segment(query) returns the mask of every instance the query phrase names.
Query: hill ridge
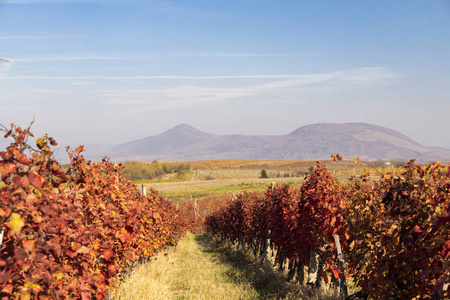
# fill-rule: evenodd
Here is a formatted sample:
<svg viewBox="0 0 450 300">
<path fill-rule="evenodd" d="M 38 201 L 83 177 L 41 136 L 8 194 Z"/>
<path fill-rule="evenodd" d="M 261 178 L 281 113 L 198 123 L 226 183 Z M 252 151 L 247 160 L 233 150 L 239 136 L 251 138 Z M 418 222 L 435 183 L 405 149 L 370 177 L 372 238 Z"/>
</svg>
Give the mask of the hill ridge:
<svg viewBox="0 0 450 300">
<path fill-rule="evenodd" d="M 180 124 L 169 129 L 160 134 L 121 144 L 112 148 L 109 154 L 114 160 L 139 160 L 143 161 L 162 160 L 180 161 L 185 160 L 230 159 L 328 159 L 332 153 L 339 153 L 346 156 L 358 156 L 366 160 L 387 159 L 400 159 L 405 160 L 413 158 L 419 161 L 441 160 L 450 161 L 450 150 L 423 146 L 402 133 L 383 126 L 359 122 L 361 123 L 316 123 L 300 127 L 290 133 L 283 135 L 244 135 L 240 134 L 222 135 L 207 133 L 187 124 Z"/>
</svg>

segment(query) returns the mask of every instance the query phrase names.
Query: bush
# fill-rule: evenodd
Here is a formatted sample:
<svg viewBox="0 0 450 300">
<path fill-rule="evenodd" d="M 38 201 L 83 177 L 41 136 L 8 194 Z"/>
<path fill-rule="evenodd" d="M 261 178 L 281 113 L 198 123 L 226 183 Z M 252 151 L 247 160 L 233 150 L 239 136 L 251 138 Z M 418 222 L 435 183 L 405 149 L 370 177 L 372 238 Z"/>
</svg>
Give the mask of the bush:
<svg viewBox="0 0 450 300">
<path fill-rule="evenodd" d="M 261 174 L 260 178 L 269 178 L 267 171 L 264 169 L 262 171 L 261 169 Z"/>
</svg>

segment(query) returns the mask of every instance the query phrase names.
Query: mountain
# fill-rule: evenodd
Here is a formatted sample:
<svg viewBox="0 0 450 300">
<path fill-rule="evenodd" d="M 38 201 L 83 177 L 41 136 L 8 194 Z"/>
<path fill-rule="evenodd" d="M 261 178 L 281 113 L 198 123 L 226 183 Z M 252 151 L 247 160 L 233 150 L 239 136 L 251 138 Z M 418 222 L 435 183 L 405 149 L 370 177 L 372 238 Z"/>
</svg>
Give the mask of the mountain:
<svg viewBox="0 0 450 300">
<path fill-rule="evenodd" d="M 263 135 L 259 136 L 237 135 L 217 135 L 204 132 L 185 124 L 179 125 L 160 134 L 118 145 L 112 149 L 108 155 L 115 160 L 136 160 L 147 161 L 158 160 L 169 161 L 192 160 L 221 159 L 329 159 L 331 154 L 339 153 L 344 156 L 359 157 L 364 160 L 389 159 L 398 159 L 405 160 L 413 158 L 421 162 L 439 160 L 450 161 L 450 150 L 423 146 L 406 136 L 394 130 L 380 126 L 364 123 L 346 123 L 342 124 L 318 123 L 299 128 L 287 135 Z"/>
</svg>

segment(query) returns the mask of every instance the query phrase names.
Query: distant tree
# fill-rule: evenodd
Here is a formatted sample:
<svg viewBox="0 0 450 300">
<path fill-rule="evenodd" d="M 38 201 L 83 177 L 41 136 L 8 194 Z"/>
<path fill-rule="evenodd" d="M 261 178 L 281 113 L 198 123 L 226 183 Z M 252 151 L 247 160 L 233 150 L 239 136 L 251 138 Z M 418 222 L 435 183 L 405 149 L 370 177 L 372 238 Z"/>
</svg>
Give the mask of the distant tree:
<svg viewBox="0 0 450 300">
<path fill-rule="evenodd" d="M 269 178 L 267 171 L 264 169 L 261 170 L 261 174 L 260 178 Z"/>
</svg>

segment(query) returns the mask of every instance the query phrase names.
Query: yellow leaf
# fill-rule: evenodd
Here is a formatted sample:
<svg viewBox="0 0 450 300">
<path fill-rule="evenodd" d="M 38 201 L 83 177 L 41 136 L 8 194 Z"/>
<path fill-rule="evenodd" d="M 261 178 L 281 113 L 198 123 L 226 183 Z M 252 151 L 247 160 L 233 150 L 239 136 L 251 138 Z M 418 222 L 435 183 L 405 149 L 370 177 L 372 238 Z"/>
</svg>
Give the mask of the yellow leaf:
<svg viewBox="0 0 450 300">
<path fill-rule="evenodd" d="M 9 226 L 11 227 L 12 231 L 13 235 L 14 234 L 19 231 L 25 225 L 20 215 L 16 213 L 12 213 L 10 219 Z"/>
<path fill-rule="evenodd" d="M 355 241 L 352 241 L 349 246 L 350 250 L 351 248 L 352 250 L 355 245 Z"/>
<path fill-rule="evenodd" d="M 62 280 L 60 279 L 64 278 L 64 274 L 62 273 L 58 273 L 56 277 L 57 279 L 58 280 Z"/>
<path fill-rule="evenodd" d="M 81 246 L 76 252 L 81 254 L 85 254 L 89 253 L 89 248 L 88 248 L 85 246 Z"/>
<path fill-rule="evenodd" d="M 42 149 L 43 148 L 46 137 L 45 135 L 43 136 L 37 140 L 36 139 L 36 144 L 39 149 Z"/>
<path fill-rule="evenodd" d="M 26 282 L 24 286 L 25 288 L 29 288 L 31 287 L 36 288 L 40 288 L 40 285 L 36 283 L 28 282 Z"/>
</svg>

